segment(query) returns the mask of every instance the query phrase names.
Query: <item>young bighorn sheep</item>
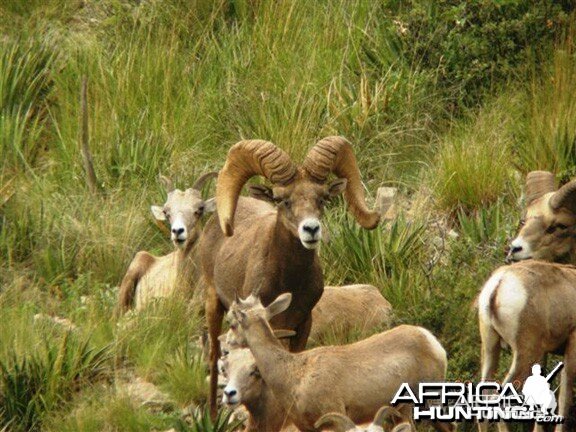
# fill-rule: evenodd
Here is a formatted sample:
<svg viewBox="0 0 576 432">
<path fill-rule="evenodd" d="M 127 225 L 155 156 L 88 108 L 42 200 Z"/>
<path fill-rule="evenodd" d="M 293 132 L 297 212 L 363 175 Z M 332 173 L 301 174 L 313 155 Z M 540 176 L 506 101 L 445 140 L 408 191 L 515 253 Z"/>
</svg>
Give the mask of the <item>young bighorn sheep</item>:
<svg viewBox="0 0 576 432">
<path fill-rule="evenodd" d="M 324 415 L 316 422 L 315 427 L 321 430 L 327 430 L 335 432 L 384 432 L 384 422 L 391 422 L 394 426 L 391 432 L 410 432 L 415 430 L 409 416 L 402 414 L 398 409 L 388 406 L 384 406 L 378 410 L 371 424 L 365 428 L 357 425 L 348 417 L 340 413 L 329 413 Z"/>
<path fill-rule="evenodd" d="M 273 393 L 270 387 L 263 381 L 252 354 L 248 348 L 232 349 L 219 362 L 221 372 L 227 381 L 223 394 L 222 402 L 229 407 L 234 407 L 241 404 L 245 406 L 249 414 L 248 421 L 244 432 L 274 432 L 279 431 L 291 423 L 282 405 Z"/>
<path fill-rule="evenodd" d="M 335 334 L 345 334 L 351 330 L 368 331 L 374 329 L 381 330 L 389 324 L 391 316 L 391 305 L 374 285 L 357 284 L 344 286 L 326 286 L 322 296 L 312 311 L 312 325 L 309 340 L 318 343 Z M 245 337 L 229 311 L 228 318 L 231 327 L 226 334 L 221 336 L 218 340 L 225 341 L 229 348 L 244 348 L 248 346 Z M 239 299 L 237 300 L 243 309 L 264 308 L 257 296 L 252 294 L 245 300 Z M 291 336 L 290 332 L 274 330 L 278 337 L 286 338 Z M 266 319 L 271 320 L 273 316 L 268 310 Z"/>
<path fill-rule="evenodd" d="M 304 349 L 311 327 L 311 311 L 322 295 L 324 283 L 322 271 L 316 251 L 322 238 L 321 220 L 325 201 L 343 192 L 350 211 L 362 227 L 369 229 L 376 228 L 380 215 L 366 207 L 359 169 L 350 143 L 341 137 L 328 137 L 318 142 L 309 152 L 301 166 L 296 166 L 286 153 L 270 142 L 258 140 L 240 141 L 231 148 L 217 182 L 217 218 L 213 218 L 207 223 L 200 246 L 203 275 L 207 284 L 206 313 L 210 344 L 210 405 L 212 415 L 216 413 L 217 360 L 219 355 L 218 335 L 220 334 L 223 315 L 236 294 L 245 297 L 259 286 L 263 304 L 269 304 L 280 292 L 294 292 L 294 302 L 286 312 L 276 317 L 272 323 L 273 327 L 296 330 L 296 336 L 290 341 L 290 349 L 295 352 Z M 256 175 L 264 176 L 274 187 L 259 185 L 251 186 L 252 195 L 276 205 L 276 208 L 251 198 L 239 199 L 240 191 L 247 180 Z M 328 183 L 328 177 L 333 172 L 338 178 Z"/>
<path fill-rule="evenodd" d="M 195 246 L 200 235 L 201 229 L 199 223 L 202 216 L 215 210 L 215 199 L 202 200 L 201 192 L 203 187 L 208 180 L 217 177 L 218 173 L 210 172 L 201 176 L 192 187 L 183 191 L 174 188 L 172 181 L 168 178 L 162 176 L 161 180 L 167 192 L 167 200 L 163 206 L 151 206 L 151 210 L 157 221 L 166 221 L 170 223 L 171 238 L 175 247 L 174 251 L 166 255 L 157 257 L 145 251 L 138 252 L 129 266 L 120 286 L 118 306 L 120 312 L 124 312 L 134 306 L 138 310 L 142 308 L 152 299 L 169 296 L 177 290 L 185 294 L 189 294 L 197 280 L 198 273 L 195 261 Z"/>
<path fill-rule="evenodd" d="M 287 352 L 276 338 L 261 308 L 245 310 L 235 304 L 230 308 L 245 334 L 250 349 L 262 378 L 278 398 L 290 419 L 301 431 L 316 431 L 315 423 L 323 414 L 334 412 L 345 414 L 354 422 L 360 424 L 370 422 L 380 407 L 390 403 L 402 383 L 407 383 L 414 389 L 421 382 L 444 381 L 447 363 L 446 352 L 436 338 L 428 331 L 419 327 L 404 325 L 349 345 L 321 347 L 298 353 Z M 273 303 L 276 312 L 290 307 L 291 293 L 281 294 Z M 434 423 L 437 430 L 451 430 L 453 425 Z"/>
<path fill-rule="evenodd" d="M 556 191 L 554 177 L 552 173 L 544 171 L 534 171 L 527 175 L 525 188 L 526 204 L 525 217 L 522 218 L 521 227 L 516 238 L 511 243 L 507 261 L 519 261 L 532 258 L 546 261 L 576 264 L 576 181 L 569 182 Z"/>
<path fill-rule="evenodd" d="M 230 408 L 243 404 L 249 413 L 248 421 L 244 432 L 277 432 L 292 424 L 283 406 L 261 376 L 251 351 L 247 347 L 238 349 L 231 349 L 228 354 L 219 360 L 220 370 L 227 382 L 223 392 L 222 402 Z M 319 429 L 326 427 L 331 430 L 340 431 L 374 432 L 382 431 L 383 422 L 388 418 L 399 428 L 401 422 L 407 424 L 408 428 L 405 432 L 410 432 L 410 418 L 399 413 L 396 409 L 389 407 L 384 407 L 379 410 L 374 419 L 373 424 L 366 429 L 358 427 L 345 415 L 338 413 L 331 413 L 323 416 L 316 422 L 315 427 Z M 395 427 L 394 431 L 399 432 Z"/>
<path fill-rule="evenodd" d="M 478 300 L 480 333 L 482 342 L 482 381 L 492 381 L 498 366 L 500 349 L 503 343 L 511 347 L 513 355 L 512 364 L 504 381 L 506 383 L 518 381 L 522 382 L 527 378 L 534 363 L 540 362 L 546 353 L 564 354 L 564 365 L 561 375 L 558 414 L 567 418 L 572 399 L 572 387 L 576 373 L 576 267 L 537 261 L 523 261 L 512 265 L 501 267 L 494 272 L 483 287 Z M 486 430 L 488 426 L 485 422 L 480 424 L 480 430 Z M 504 422 L 498 424 L 501 429 L 506 429 Z M 563 431 L 566 425 L 558 425 L 559 430 Z"/>
</svg>

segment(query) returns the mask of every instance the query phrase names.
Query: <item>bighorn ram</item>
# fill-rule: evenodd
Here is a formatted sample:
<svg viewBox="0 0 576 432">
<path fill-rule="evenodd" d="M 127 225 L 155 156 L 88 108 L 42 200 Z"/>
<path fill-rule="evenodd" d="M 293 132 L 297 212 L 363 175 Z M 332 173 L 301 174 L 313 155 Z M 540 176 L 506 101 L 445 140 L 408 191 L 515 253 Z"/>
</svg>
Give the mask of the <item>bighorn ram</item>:
<svg viewBox="0 0 576 432">
<path fill-rule="evenodd" d="M 344 286 L 326 286 L 322 296 L 312 311 L 312 325 L 309 340 L 318 343 L 336 334 L 345 334 L 352 330 L 358 330 L 363 333 L 374 329 L 381 330 L 389 324 L 391 313 L 391 305 L 374 285 L 357 284 Z M 243 348 L 247 347 L 245 336 L 233 318 L 231 313 L 229 313 L 230 328 L 226 334 L 220 337 L 220 341 L 225 341 L 229 348 Z M 238 301 L 244 309 L 253 308 L 264 308 L 258 297 L 251 294 L 247 299 Z M 276 330 L 275 334 L 279 337 L 288 338 L 290 334 Z M 271 312 L 267 312 L 267 320 L 272 318 Z"/>
<path fill-rule="evenodd" d="M 508 261 L 518 261 L 532 258 L 546 261 L 576 264 L 576 181 L 569 182 L 556 191 L 553 173 L 543 171 L 535 171 L 528 173 L 526 181 L 526 207 L 525 216 L 521 222 L 521 227 L 517 236 L 511 243 Z"/>
<path fill-rule="evenodd" d="M 504 382 L 524 381 L 528 376 L 534 363 L 540 362 L 546 353 L 563 354 L 565 365 L 562 371 L 558 414 L 567 418 L 572 399 L 572 387 L 576 373 L 576 268 L 572 266 L 530 260 L 499 268 L 491 276 L 483 287 L 478 300 L 480 333 L 482 342 L 482 381 L 493 380 L 498 364 L 501 345 L 505 343 L 511 347 L 513 355 L 512 363 Z M 480 430 L 487 430 L 486 423 L 480 423 Z M 564 430 L 565 425 L 558 425 L 560 431 Z M 500 423 L 499 428 L 506 429 L 504 423 Z"/>
<path fill-rule="evenodd" d="M 237 294 L 244 297 L 258 287 L 264 304 L 270 303 L 280 292 L 294 293 L 294 302 L 286 312 L 276 317 L 272 323 L 273 327 L 296 330 L 297 335 L 291 340 L 290 349 L 295 352 L 304 349 L 311 327 L 311 311 L 322 295 L 324 283 L 322 271 L 316 251 L 322 238 L 321 218 L 324 205 L 328 199 L 343 192 L 351 213 L 363 228 L 374 229 L 379 221 L 379 214 L 366 208 L 359 169 L 350 143 L 341 137 L 328 137 L 318 142 L 309 152 L 301 166 L 296 166 L 286 153 L 270 142 L 258 140 L 240 141 L 231 148 L 218 178 L 216 195 L 218 216 L 207 223 L 200 247 L 203 272 L 207 286 L 206 311 L 210 345 L 210 403 L 212 415 L 216 412 L 217 361 L 219 354 L 218 336 L 221 330 L 223 314 Z M 268 204 L 251 198 L 238 199 L 243 185 L 254 175 L 264 176 L 273 184 L 272 188 L 261 185 L 250 186 L 252 195 L 276 205 L 276 209 Z M 327 184 L 331 172 L 339 178 Z"/>
<path fill-rule="evenodd" d="M 152 298 L 165 297 L 175 292 L 177 288 L 183 293 L 189 294 L 196 280 L 195 246 L 200 235 L 199 223 L 202 216 L 215 210 L 215 199 L 202 200 L 201 191 L 207 181 L 218 176 L 217 172 L 210 172 L 201 176 L 192 187 L 183 191 L 175 189 L 171 180 L 162 176 L 161 180 L 167 192 L 167 200 L 163 206 L 151 206 L 152 212 L 157 221 L 168 221 L 171 226 L 171 238 L 176 250 L 166 255 L 158 257 L 144 251 L 138 252 L 129 267 L 120 287 L 118 305 L 119 310 L 123 312 L 135 305 L 137 310 L 143 308 Z"/>
<path fill-rule="evenodd" d="M 415 389 L 420 382 L 444 381 L 447 363 L 446 352 L 436 338 L 428 331 L 419 327 L 403 325 L 350 345 L 321 347 L 298 353 L 288 353 L 276 338 L 266 319 L 266 309 L 258 308 L 244 310 L 240 304 L 234 304 L 231 310 L 244 332 L 250 349 L 262 378 L 277 397 L 289 418 L 302 431 L 316 431 L 315 424 L 325 413 L 336 412 L 345 414 L 358 424 L 370 422 L 380 407 L 390 402 L 403 382 Z M 269 307 L 278 312 L 288 308 L 291 300 L 291 293 L 281 294 Z M 437 430 L 451 430 L 453 425 L 434 423 Z"/>
<path fill-rule="evenodd" d="M 391 432 L 410 432 L 415 430 L 411 422 L 410 418 L 404 415 L 394 408 L 389 406 L 383 406 L 376 414 L 371 424 L 366 428 L 358 426 L 348 417 L 339 413 L 331 413 L 323 415 L 315 424 L 316 428 L 323 430 L 328 430 L 336 432 L 384 432 L 384 423 L 389 420 L 394 426 Z"/>
</svg>

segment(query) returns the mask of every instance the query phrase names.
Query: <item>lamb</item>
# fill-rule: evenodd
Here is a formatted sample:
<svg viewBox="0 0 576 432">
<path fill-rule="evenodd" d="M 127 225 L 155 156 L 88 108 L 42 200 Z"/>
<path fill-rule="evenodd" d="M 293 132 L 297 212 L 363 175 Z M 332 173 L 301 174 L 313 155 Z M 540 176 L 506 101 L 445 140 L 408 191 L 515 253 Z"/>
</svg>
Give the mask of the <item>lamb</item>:
<svg viewBox="0 0 576 432">
<path fill-rule="evenodd" d="M 248 348 L 230 349 L 228 354 L 221 359 L 219 363 L 221 372 L 227 382 L 223 392 L 222 403 L 231 408 L 243 404 L 249 413 L 248 422 L 244 432 L 272 432 L 284 430 L 292 424 L 280 402 L 262 379 L 253 356 Z M 367 429 L 357 428 L 349 418 L 339 413 L 332 413 L 324 415 L 316 422 L 315 427 L 320 428 L 331 423 L 334 431 L 375 432 L 380 431 L 384 421 L 389 417 L 397 422 L 403 420 L 403 424 L 409 426 L 406 430 L 397 423 L 394 432 L 408 432 L 412 431 L 409 417 L 401 414 L 392 407 L 383 407 L 377 412 L 372 425 Z"/>
<path fill-rule="evenodd" d="M 365 332 L 375 329 L 381 330 L 390 323 L 391 305 L 374 285 L 357 284 L 344 286 L 326 286 L 323 295 L 312 311 L 312 326 L 309 341 L 318 344 L 327 339 L 334 334 L 345 334 L 352 330 L 359 330 Z M 228 348 L 247 348 L 247 341 L 235 322 L 230 322 L 231 327 L 225 335 L 219 339 L 226 342 Z M 237 300 L 247 308 L 262 307 L 257 295 L 251 295 L 245 300 Z M 294 335 L 287 331 L 274 331 L 277 336 L 285 338 Z M 228 321 L 234 321 L 232 316 L 229 312 Z M 271 319 L 270 314 L 266 318 Z"/>
<path fill-rule="evenodd" d="M 201 191 L 207 181 L 217 176 L 217 172 L 210 172 L 201 176 L 192 187 L 183 191 L 174 188 L 172 181 L 166 177 L 160 177 L 167 192 L 167 201 L 162 207 L 153 205 L 151 211 L 157 221 L 168 221 L 171 225 L 171 238 L 176 250 L 166 255 L 157 257 L 146 251 L 139 251 L 129 266 L 120 286 L 118 304 L 118 310 L 122 313 L 135 306 L 136 310 L 140 310 L 154 298 L 165 297 L 177 291 L 186 295 L 190 294 L 198 278 L 195 261 L 196 245 L 201 232 L 199 224 L 201 217 L 215 210 L 215 199 L 202 200 Z"/>
<path fill-rule="evenodd" d="M 546 353 L 564 354 L 564 367 L 561 373 L 558 414 L 567 418 L 573 395 L 572 387 L 576 372 L 576 267 L 540 261 L 529 260 L 502 267 L 496 270 L 482 288 L 478 301 L 480 334 L 482 343 L 482 381 L 492 381 L 498 366 L 500 349 L 503 344 L 510 345 L 513 355 L 512 364 L 503 383 L 518 381 L 523 382 L 528 376 L 533 365 L 542 360 Z M 559 424 L 556 429 L 562 431 L 566 429 L 566 424 Z M 486 430 L 488 425 L 480 422 L 480 430 Z M 506 430 L 505 424 L 500 422 L 499 427 Z"/>
<path fill-rule="evenodd" d="M 527 174 L 526 185 L 526 207 L 525 214 L 520 223 L 520 229 L 517 236 L 511 243 L 508 258 L 509 262 L 531 259 L 535 259 L 553 262 L 576 264 L 576 180 L 569 182 L 556 191 L 554 184 L 554 175 L 546 171 L 534 171 Z"/>
<path fill-rule="evenodd" d="M 343 192 L 351 213 L 363 228 L 372 229 L 378 225 L 380 215 L 366 207 L 359 169 L 350 143 L 341 137 L 328 137 L 318 142 L 309 152 L 301 166 L 296 166 L 285 153 L 270 142 L 258 140 L 241 141 L 230 148 L 225 164 L 218 178 L 216 194 L 217 216 L 207 223 L 200 245 L 202 269 L 207 286 L 206 299 L 206 314 L 210 345 L 210 407 L 212 416 L 216 415 L 217 360 L 219 356 L 219 337 L 224 311 L 230 307 L 236 293 L 244 297 L 258 287 L 264 304 L 269 304 L 280 292 L 294 292 L 294 302 L 286 312 L 274 318 L 272 327 L 294 330 L 296 335 L 290 342 L 290 350 L 299 351 L 305 348 L 311 327 L 311 311 L 322 295 L 324 284 L 322 271 L 316 251 L 322 238 L 321 219 L 325 202 Z M 260 199 L 238 197 L 243 186 L 255 174 L 269 179 L 274 186 L 251 185 L 251 194 Z M 328 176 L 332 173 L 341 178 L 328 183 Z"/>
<path fill-rule="evenodd" d="M 232 313 L 244 332 L 249 347 L 262 378 L 275 395 L 283 395 L 279 400 L 291 421 L 302 431 L 316 431 L 315 423 L 326 413 L 335 412 L 345 414 L 355 423 L 360 424 L 370 422 L 380 407 L 390 403 L 401 384 L 406 383 L 415 389 L 420 382 L 444 381 L 447 363 L 446 352 L 436 338 L 425 328 L 403 325 L 350 345 L 321 347 L 298 353 L 287 352 L 276 338 L 267 320 L 267 310 L 258 307 L 246 309 L 235 303 L 231 308 Z M 276 314 L 290 306 L 291 293 L 284 293 L 268 306 L 269 312 L 272 308 Z M 447 431 L 453 429 L 451 424 L 434 423 L 435 429 Z"/>
<path fill-rule="evenodd" d="M 398 409 L 388 406 L 383 406 L 376 414 L 371 424 L 366 428 L 361 427 L 354 424 L 351 419 L 344 415 L 339 413 L 332 413 L 326 414 L 319 419 L 315 424 L 316 428 L 330 430 L 336 432 L 384 432 L 384 422 L 390 420 L 394 425 L 392 432 L 407 432 L 416 431 L 409 417 L 401 413 Z"/>
</svg>

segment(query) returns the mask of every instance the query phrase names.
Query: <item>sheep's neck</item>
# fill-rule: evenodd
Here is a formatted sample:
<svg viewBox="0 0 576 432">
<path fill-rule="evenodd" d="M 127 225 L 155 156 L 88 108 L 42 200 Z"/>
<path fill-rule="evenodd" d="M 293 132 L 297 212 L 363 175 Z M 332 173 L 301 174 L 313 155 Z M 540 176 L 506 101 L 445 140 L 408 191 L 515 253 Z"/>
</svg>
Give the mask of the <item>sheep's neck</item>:
<svg viewBox="0 0 576 432">
<path fill-rule="evenodd" d="M 285 225 L 282 220 L 282 215 L 278 213 L 274 231 L 273 241 L 271 251 L 271 258 L 276 259 L 282 263 L 286 262 L 287 256 L 290 260 L 291 265 L 310 265 L 316 258 L 315 250 L 312 250 L 304 248 L 299 238 L 293 235 L 293 234 Z"/>
<path fill-rule="evenodd" d="M 284 411 L 268 386 L 263 383 L 263 390 L 261 396 L 257 400 L 248 402 L 245 405 L 250 414 L 250 417 L 246 428 L 246 432 L 260 432 L 279 431 L 282 427 L 284 425 L 286 416 Z"/>
<path fill-rule="evenodd" d="M 254 357 L 263 379 L 274 394 L 282 397 L 283 405 L 292 405 L 290 398 L 291 391 L 298 383 L 296 376 L 292 371 L 295 359 L 293 354 L 285 350 L 285 349 L 274 335 L 266 320 L 262 317 L 257 317 L 251 324 L 249 328 L 245 329 L 248 345 Z"/>
</svg>

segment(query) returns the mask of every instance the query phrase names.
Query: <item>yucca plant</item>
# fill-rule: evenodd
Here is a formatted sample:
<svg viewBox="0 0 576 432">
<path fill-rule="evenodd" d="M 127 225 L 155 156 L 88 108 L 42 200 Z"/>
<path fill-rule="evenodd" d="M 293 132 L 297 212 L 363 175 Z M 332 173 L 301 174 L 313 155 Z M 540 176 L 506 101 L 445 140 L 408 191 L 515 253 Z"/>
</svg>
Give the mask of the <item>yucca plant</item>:
<svg viewBox="0 0 576 432">
<path fill-rule="evenodd" d="M 193 403 L 198 404 L 206 402 L 208 392 L 206 378 L 208 372 L 202 358 L 202 353 L 197 349 L 192 348 L 189 343 L 178 348 L 176 352 L 166 362 L 165 368 L 159 379 L 161 383 L 161 388 L 167 392 L 175 402 L 182 406 L 187 406 Z"/>
<path fill-rule="evenodd" d="M 48 341 L 40 350 L 22 357 L 12 354 L 5 359 L 0 360 L 0 400 L 3 407 L 0 418 L 0 428 L 10 424 L 15 430 L 27 431 L 39 429 L 45 414 L 65 402 L 84 385 L 104 375 L 105 365 L 109 358 L 107 349 L 95 350 L 91 348 L 89 339 L 80 340 L 70 332 L 65 332 L 58 344 L 53 340 Z"/>
<path fill-rule="evenodd" d="M 241 421 L 231 421 L 231 417 L 234 412 L 224 409 L 219 411 L 215 419 L 211 419 L 210 410 L 205 406 L 203 406 L 198 408 L 193 412 L 190 425 L 183 421 L 178 421 L 174 428 L 179 432 L 231 432 L 237 429 L 241 425 Z"/>
</svg>

